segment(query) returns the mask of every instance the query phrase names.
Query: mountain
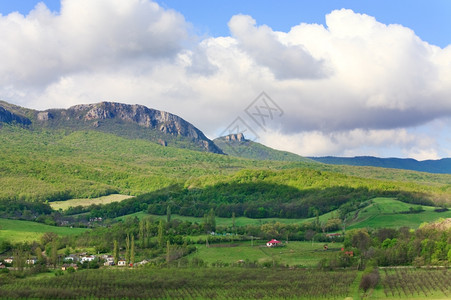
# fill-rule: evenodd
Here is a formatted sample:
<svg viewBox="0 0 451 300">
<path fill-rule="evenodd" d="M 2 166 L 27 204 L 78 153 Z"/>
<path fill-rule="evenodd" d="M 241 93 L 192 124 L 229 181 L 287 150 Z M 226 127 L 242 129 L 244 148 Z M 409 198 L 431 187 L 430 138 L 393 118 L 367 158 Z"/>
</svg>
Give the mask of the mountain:
<svg viewBox="0 0 451 300">
<path fill-rule="evenodd" d="M 329 156 L 325 157 L 308 157 L 315 161 L 327 164 L 359 166 L 370 166 L 388 168 L 409 170 L 432 173 L 445 174 L 451 174 L 451 158 L 446 158 L 438 160 L 432 160 L 418 161 L 414 159 L 388 158 L 381 158 L 369 156 L 349 157 L 336 157 Z"/>
<path fill-rule="evenodd" d="M 70 131 L 83 130 L 92 130 L 101 131 L 132 139 L 147 139 L 165 146 L 172 145 L 176 147 L 222 154 L 225 154 L 195 126 L 176 115 L 170 113 L 149 108 L 142 105 L 131 105 L 113 102 L 104 102 L 93 104 L 86 104 L 76 105 L 66 109 L 51 109 L 43 111 L 31 110 L 0 101 L 0 123 L 14 123 L 32 128 L 51 129 L 62 129 Z"/>
<path fill-rule="evenodd" d="M 296 162 L 313 162 L 313 161 L 298 155 L 289 152 L 277 150 L 271 148 L 263 145 L 259 143 L 246 139 L 243 133 L 236 134 L 232 134 L 215 139 L 212 141 L 228 155 L 245 158 L 257 160 L 291 161 Z"/>
</svg>

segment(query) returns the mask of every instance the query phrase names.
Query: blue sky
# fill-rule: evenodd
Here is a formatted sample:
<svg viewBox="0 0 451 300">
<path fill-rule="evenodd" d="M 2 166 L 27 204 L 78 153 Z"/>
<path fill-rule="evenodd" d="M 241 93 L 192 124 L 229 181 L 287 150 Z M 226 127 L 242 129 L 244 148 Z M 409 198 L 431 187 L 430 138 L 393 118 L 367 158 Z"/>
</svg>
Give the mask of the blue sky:
<svg viewBox="0 0 451 300">
<path fill-rule="evenodd" d="M 0 58 L 0 99 L 30 108 L 45 109 L 105 101 L 136 103 L 178 114 L 193 123 L 213 139 L 233 127 L 234 120 L 243 120 L 254 134 L 253 138 L 271 147 L 310 156 L 333 155 L 345 156 L 368 155 L 387 157 L 413 157 L 421 160 L 451 157 L 451 29 L 451 1 L 387 1 L 252 1 L 98 0 L 66 0 L 62 1 L 46 0 L 40 6 L 35 0 L 13 1 L 0 0 Z M 260 126 L 248 111 L 262 104 L 257 97 L 264 90 L 283 113 Z"/>
<path fill-rule="evenodd" d="M 199 34 L 206 34 L 214 36 L 223 36 L 229 34 L 228 22 L 233 15 L 240 14 L 250 14 L 261 24 L 265 24 L 276 30 L 286 31 L 301 22 L 324 24 L 325 20 L 324 16 L 335 9 L 348 8 L 360 13 L 368 14 L 375 17 L 379 21 L 386 24 L 398 23 L 413 29 L 417 35 L 427 42 L 443 47 L 451 44 L 451 1 L 445 0 L 426 1 L 422 0 L 389 0 L 367 1 L 358 0 L 336 1 L 327 0 L 307 1 L 303 0 L 277 1 L 249 1 L 231 0 L 225 1 L 197 0 L 190 1 L 174 0 L 159 0 L 158 2 L 162 7 L 179 11 L 185 16 L 186 20 L 194 25 L 194 30 Z M 0 13 L 4 15 L 16 11 L 26 15 L 40 2 L 44 2 L 49 9 L 56 12 L 60 11 L 60 0 L 22 0 L 18 1 L 0 0 Z"/>
</svg>

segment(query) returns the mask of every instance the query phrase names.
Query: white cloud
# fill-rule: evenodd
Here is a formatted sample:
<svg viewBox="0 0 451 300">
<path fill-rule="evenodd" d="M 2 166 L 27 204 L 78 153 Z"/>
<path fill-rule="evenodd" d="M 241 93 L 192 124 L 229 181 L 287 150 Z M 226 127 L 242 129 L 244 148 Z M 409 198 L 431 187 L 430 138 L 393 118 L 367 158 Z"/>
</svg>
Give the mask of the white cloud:
<svg viewBox="0 0 451 300">
<path fill-rule="evenodd" d="M 310 79 L 321 78 L 327 76 L 328 71 L 323 61 L 315 59 L 301 44 L 295 45 L 287 45 L 282 43 L 279 37 L 281 35 L 264 25 L 259 27 L 255 27 L 256 21 L 249 16 L 241 15 L 236 15 L 229 21 L 229 27 L 233 35 L 239 42 L 245 51 L 258 63 L 269 68 L 278 79 L 293 79 L 291 78 Z"/>
<path fill-rule="evenodd" d="M 130 1 L 110 0 L 62 0 L 60 14 L 52 14 L 42 2 L 26 16 L 15 13 L 0 17 L 0 31 L 2 35 L 0 42 L 0 56 L 2 60 L 0 67 L 0 79 L 5 83 L 19 87 L 42 86 L 51 83 L 61 77 L 73 73 L 90 71 L 95 72 L 106 69 L 114 71 L 117 65 L 134 64 L 139 73 L 140 62 L 145 67 L 149 67 L 149 63 L 159 59 L 172 58 L 182 49 L 182 44 L 188 37 L 187 30 L 189 26 L 181 15 L 174 11 L 162 9 L 154 2 L 134 0 Z"/>
<path fill-rule="evenodd" d="M 244 109 L 264 90 L 284 110 L 284 115 L 273 122 L 261 141 L 273 146 L 305 155 L 350 155 L 377 154 L 387 156 L 391 153 L 425 158 L 449 155 L 449 123 L 451 111 L 451 46 L 440 48 L 422 41 L 411 29 L 402 26 L 382 24 L 370 16 L 346 10 L 333 11 L 326 16 L 326 26 L 302 23 L 285 32 L 278 32 L 265 25 L 257 26 L 253 17 L 240 15 L 232 17 L 229 23 L 232 36 L 200 38 L 191 34 L 190 26 L 180 13 L 162 8 L 149 0 L 63 0 L 60 14 L 53 14 L 42 3 L 26 16 L 15 13 L 0 17 L 0 58 L 0 98 L 24 106 L 42 109 L 109 100 L 139 104 L 176 113 L 197 126 L 213 139 L 238 116 L 245 117 Z M 440 127 L 430 125 L 442 119 L 447 125 Z"/>
</svg>

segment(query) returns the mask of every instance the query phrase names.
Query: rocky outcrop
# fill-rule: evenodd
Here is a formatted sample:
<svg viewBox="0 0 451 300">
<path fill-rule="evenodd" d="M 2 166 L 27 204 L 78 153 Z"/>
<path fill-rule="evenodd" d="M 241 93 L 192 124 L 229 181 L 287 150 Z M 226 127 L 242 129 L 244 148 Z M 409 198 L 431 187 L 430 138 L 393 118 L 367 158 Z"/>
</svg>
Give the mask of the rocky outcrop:
<svg viewBox="0 0 451 300">
<path fill-rule="evenodd" d="M 22 125 L 30 125 L 31 123 L 31 121 L 27 118 L 23 116 L 21 116 L 10 111 L 1 106 L 0 107 L 0 123 L 16 123 Z"/>
<path fill-rule="evenodd" d="M 48 112 L 39 112 L 37 115 L 37 120 L 40 121 L 47 121 L 53 118 L 52 114 Z"/>
<path fill-rule="evenodd" d="M 66 109 L 51 109 L 44 111 L 38 111 L 24 108 L 0 101 L 0 123 L 17 123 L 50 129 L 81 130 L 98 130 L 132 138 L 142 138 L 151 140 L 164 146 L 171 145 L 178 147 L 224 154 L 222 150 L 211 141 L 198 129 L 190 123 L 176 115 L 170 113 L 149 108 L 142 105 L 131 105 L 113 102 L 104 102 L 93 104 L 86 104 L 76 105 Z M 27 119 L 24 115 L 31 115 L 31 119 Z M 135 126 L 125 125 L 129 123 Z"/>
<path fill-rule="evenodd" d="M 177 136 L 185 137 L 190 139 L 206 151 L 210 152 L 223 154 L 222 150 L 219 148 L 198 129 L 188 122 L 178 116 L 170 113 L 149 108 L 142 105 L 131 105 L 113 102 L 103 102 L 95 104 L 84 104 L 71 107 L 67 110 L 66 116 L 72 116 L 75 118 L 86 121 L 94 121 L 92 126 L 96 128 L 100 126 L 99 120 L 115 119 L 137 124 L 142 127 L 156 129 L 162 133 L 178 137 Z"/>
<path fill-rule="evenodd" d="M 225 140 L 231 142 L 229 141 L 234 141 L 241 142 L 248 141 L 245 138 L 243 133 L 239 133 L 237 134 L 230 134 L 224 137 Z"/>
</svg>

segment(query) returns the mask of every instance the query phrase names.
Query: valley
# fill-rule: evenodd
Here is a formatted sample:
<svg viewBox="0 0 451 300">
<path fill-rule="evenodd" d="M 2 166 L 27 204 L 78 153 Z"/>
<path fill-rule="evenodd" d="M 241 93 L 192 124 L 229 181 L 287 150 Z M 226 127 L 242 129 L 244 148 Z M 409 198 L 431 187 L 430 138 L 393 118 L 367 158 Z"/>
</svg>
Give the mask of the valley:
<svg viewBox="0 0 451 300">
<path fill-rule="evenodd" d="M 260 274 L 264 276 L 261 283 L 251 283 L 260 289 L 275 279 L 281 286 L 276 294 L 291 297 L 296 289 L 279 280 L 288 276 L 304 276 L 314 271 L 316 279 L 331 273 L 347 279 L 340 288 L 323 289 L 323 297 L 362 296 L 362 281 L 376 267 L 441 267 L 450 263 L 451 175 L 364 166 L 329 165 L 231 136 L 212 141 L 219 150 L 209 151 L 190 136 L 178 136 L 187 130 L 176 126 L 182 121 L 174 117 L 176 123 L 144 127 L 120 111 L 147 110 L 143 108 L 104 103 L 72 109 L 83 111 L 80 117 L 72 111 L 45 111 L 54 117 L 44 126 L 38 122 L 48 121 L 43 113 L 2 104 L 13 111 L 0 125 L 0 268 L 0 277 L 5 283 L 0 288 L 11 298 L 13 290 L 19 289 L 22 297 L 33 297 L 38 294 L 54 297 L 86 297 L 95 295 L 88 283 L 93 276 L 104 286 L 106 277 L 124 281 L 123 276 L 156 276 L 153 280 L 161 280 L 163 286 L 139 291 L 147 295 L 172 297 L 184 293 L 193 297 L 228 297 L 227 287 L 211 286 L 208 281 L 187 283 L 186 276 L 192 272 L 201 277 L 204 271 L 215 275 L 225 271 L 238 277 L 245 273 L 253 274 L 250 282 Z M 392 298 L 401 297 L 399 291 L 390 296 L 390 287 L 385 279 L 391 276 L 416 276 L 416 272 L 393 275 L 391 269 L 384 273 L 376 269 L 381 279 L 372 287 L 374 295 Z M 35 281 L 44 284 L 49 276 L 58 280 L 58 287 L 45 291 L 34 285 Z M 450 291 L 430 285 L 424 293 L 445 299 Z M 174 282 L 184 282 L 182 290 L 169 288 L 165 283 L 170 273 Z M 96 112 L 88 122 L 102 121 L 100 127 L 90 127 L 86 120 L 90 108 Z M 67 282 L 79 277 L 80 288 L 67 288 Z M 317 297 L 313 290 L 307 291 L 302 287 L 305 298 Z M 129 288 L 121 287 L 124 297 L 135 295 Z M 64 113 L 73 116 L 69 123 L 60 118 Z M 436 272 L 433 276 L 444 276 L 446 281 L 450 274 Z M 166 128 L 178 128 L 180 133 L 166 132 Z M 268 241 L 275 241 L 281 246 L 267 246 Z"/>
</svg>

